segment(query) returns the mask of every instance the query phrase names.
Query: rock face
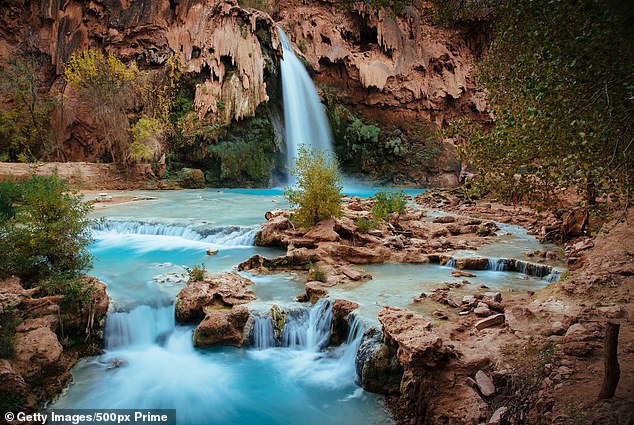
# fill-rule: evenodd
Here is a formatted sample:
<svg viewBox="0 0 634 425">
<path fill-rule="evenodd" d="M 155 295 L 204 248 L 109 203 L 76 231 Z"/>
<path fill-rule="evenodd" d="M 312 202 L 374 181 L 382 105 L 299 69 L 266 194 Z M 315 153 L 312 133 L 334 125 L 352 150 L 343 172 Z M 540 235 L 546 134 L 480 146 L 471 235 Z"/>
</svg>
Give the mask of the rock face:
<svg viewBox="0 0 634 425">
<path fill-rule="evenodd" d="M 328 295 L 328 290 L 322 286 L 322 282 L 316 281 L 311 281 L 306 283 L 305 287 L 305 291 L 307 300 L 313 304 L 317 302 L 320 299 Z"/>
<path fill-rule="evenodd" d="M 3 406 L 14 409 L 25 408 L 36 408 L 38 402 L 47 400 L 59 393 L 65 386 L 70 378 L 70 370 L 77 360 L 76 352 L 65 353 L 57 334 L 61 329 L 63 323 L 64 335 L 85 340 L 90 344 L 99 345 L 103 334 L 103 320 L 108 310 L 109 300 L 105 290 L 105 285 L 94 278 L 84 277 L 84 283 L 93 288 L 90 312 L 61 309 L 59 302 L 64 296 L 54 296 L 36 297 L 40 290 L 38 287 L 26 290 L 22 287 L 19 279 L 11 278 L 0 282 L 0 312 L 12 311 L 16 323 L 14 335 L 10 334 L 12 342 L 2 341 L 3 352 L 13 353 L 10 359 L 0 359 L 0 398 Z M 77 346 L 78 351 L 88 347 Z"/>
<path fill-rule="evenodd" d="M 414 2 L 406 7 L 403 14 L 396 18 L 389 10 L 371 11 L 358 2 L 349 13 L 330 4 L 324 6 L 314 2 L 306 3 L 286 0 L 279 2 L 279 14 L 283 21 L 282 26 L 317 73 L 316 81 L 334 85 L 349 104 L 368 114 L 380 108 L 380 113 L 394 120 L 400 119 L 433 121 L 440 124 L 458 110 L 471 114 L 485 113 L 486 107 L 481 97 L 476 94 L 472 75 L 474 71 L 473 62 L 481 47 L 481 43 L 467 44 L 461 31 L 432 25 L 434 12 L 429 4 Z"/>
<path fill-rule="evenodd" d="M 207 277 L 202 281 L 189 281 L 185 287 L 180 291 L 177 297 L 176 310 L 177 321 L 185 323 L 199 320 L 205 316 L 205 307 L 231 307 L 237 305 L 243 304 L 256 299 L 255 293 L 247 287 L 254 283 L 234 272 L 222 274 L 216 277 Z"/>
<path fill-rule="evenodd" d="M 339 345 L 347 340 L 350 330 L 349 323 L 350 319 L 349 317 L 350 313 L 359 308 L 359 304 L 349 301 L 338 299 L 332 304 L 332 319 L 330 337 L 330 345 Z"/>
<path fill-rule="evenodd" d="M 195 328 L 193 339 L 196 346 L 201 347 L 209 347 L 217 344 L 238 346 L 239 348 L 248 338 L 249 334 L 249 330 L 245 329 L 250 317 L 249 311 L 246 306 L 240 305 L 229 308 L 217 307 L 204 307 L 205 317 L 199 325 Z"/>
<path fill-rule="evenodd" d="M 419 314 L 403 309 L 391 307 L 385 307 L 378 313 L 379 320 L 383 327 L 384 339 L 393 345 L 398 347 L 397 356 L 400 364 L 415 367 L 433 367 L 452 356 L 453 352 L 451 348 L 445 345 L 441 337 L 430 331 L 431 323 Z"/>
<path fill-rule="evenodd" d="M 5 62 L 30 33 L 34 49 L 49 61 L 45 80 L 60 82 L 64 65 L 73 53 L 90 48 L 105 49 L 128 62 L 134 60 L 142 68 L 155 68 L 163 65 L 173 56 L 177 57 L 183 71 L 198 74 L 201 78 L 195 86 L 194 108 L 199 117 L 223 124 L 254 115 L 258 106 L 269 99 L 266 80 L 277 69 L 274 65 L 281 55 L 279 37 L 273 20 L 265 12 L 240 8 L 236 0 L 181 2 L 159 0 L 150 2 L 72 1 L 64 2 L 46 0 L 39 2 L 11 2 L 0 17 L 1 26 L 8 29 L 0 33 L 0 62 Z M 64 155 L 69 160 L 99 162 L 99 137 L 104 135 L 96 134 L 92 115 L 85 105 L 74 98 L 72 91 L 68 89 L 66 102 L 73 103 L 61 124 Z"/>
<path fill-rule="evenodd" d="M 383 343 L 383 335 L 378 329 L 370 328 L 365 334 L 361 345 L 357 353 L 356 360 L 357 379 L 360 385 L 365 389 L 372 392 L 383 394 L 393 394 L 398 393 L 403 375 L 403 368 L 398 361 L 396 353 L 397 348 L 389 344 Z"/>
<path fill-rule="evenodd" d="M 17 368 L 21 375 L 27 379 L 36 376 L 44 377 L 55 373 L 57 368 L 60 367 L 60 359 L 63 349 L 51 327 L 56 326 L 57 322 L 55 316 L 49 316 L 45 320 L 31 319 L 21 325 L 25 325 L 17 332 L 15 342 L 15 360 Z"/>
</svg>

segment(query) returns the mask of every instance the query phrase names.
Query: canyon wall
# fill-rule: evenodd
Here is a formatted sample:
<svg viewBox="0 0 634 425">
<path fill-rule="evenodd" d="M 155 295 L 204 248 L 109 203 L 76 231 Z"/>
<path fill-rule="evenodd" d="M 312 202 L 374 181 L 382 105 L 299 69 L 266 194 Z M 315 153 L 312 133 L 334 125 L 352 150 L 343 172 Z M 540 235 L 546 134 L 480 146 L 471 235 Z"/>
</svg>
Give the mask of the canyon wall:
<svg viewBox="0 0 634 425">
<path fill-rule="evenodd" d="M 286 31 L 322 93 L 368 124 L 376 125 L 383 133 L 384 144 L 403 141 L 405 148 L 396 147 L 380 167 L 364 162 L 359 168 L 370 169 L 373 177 L 391 174 L 392 182 L 450 186 L 458 183 L 461 165 L 451 140 L 443 140 L 433 132 L 446 126 L 453 118 L 466 116 L 482 123 L 490 118 L 481 94 L 477 91 L 474 77 L 475 61 L 486 45 L 486 32 L 475 27 L 451 28 L 435 24 L 433 6 L 419 0 L 413 1 L 398 14 L 384 10 L 368 10 L 361 2 L 348 7 L 334 0 L 311 2 L 295 0 L 253 2 L 230 0 L 139 1 L 131 0 L 44 0 L 29 2 L 13 0 L 0 6 L 0 65 L 28 50 L 40 56 L 42 78 L 50 87 L 50 94 L 65 92 L 70 106 L 64 116 L 54 118 L 64 154 L 54 160 L 103 161 L 102 152 L 94 147 L 103 139 L 89 107 L 72 101 L 73 94 L 60 77 L 65 63 L 74 52 L 94 47 L 115 54 L 126 62 L 135 61 L 141 69 L 159 69 L 175 54 L 184 70 L 195 77 L 194 108 L 199 117 L 213 124 L 226 125 L 254 116 L 259 105 L 275 103 L 274 108 L 280 108 L 278 64 L 281 54 L 276 24 Z M 429 138 L 435 138 L 437 145 L 430 155 L 417 155 Z M 390 169 L 395 162 L 401 164 L 399 172 Z M 265 11 L 248 8 L 252 3 Z M 421 125 L 425 136 L 419 136 Z"/>
</svg>

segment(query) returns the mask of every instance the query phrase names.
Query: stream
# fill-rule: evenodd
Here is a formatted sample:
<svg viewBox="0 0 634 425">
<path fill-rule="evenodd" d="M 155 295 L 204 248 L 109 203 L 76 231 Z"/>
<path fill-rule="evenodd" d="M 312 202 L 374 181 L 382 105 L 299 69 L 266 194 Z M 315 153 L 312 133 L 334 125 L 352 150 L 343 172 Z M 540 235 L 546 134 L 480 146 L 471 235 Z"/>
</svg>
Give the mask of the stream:
<svg viewBox="0 0 634 425">
<path fill-rule="evenodd" d="M 254 246 L 255 232 L 266 211 L 286 206 L 279 190 L 206 190 L 136 193 L 157 198 L 98 208 L 93 215 L 103 220 L 94 227 L 91 251 L 95 258 L 92 273 L 106 284 L 111 303 L 105 330 L 105 354 L 81 360 L 73 370 L 73 385 L 49 407 L 56 408 L 153 408 L 176 409 L 178 424 L 377 424 L 392 423 L 382 397 L 366 392 L 355 384 L 355 355 L 365 328 L 376 324 L 376 313 L 385 305 L 405 307 L 427 313 L 427 307 L 412 303 L 413 298 L 446 282 L 461 280 L 450 277 L 450 267 L 428 264 L 385 264 L 365 267 L 375 278 L 365 283 L 351 283 L 330 289 L 331 297 L 312 306 L 294 302 L 295 296 L 303 292 L 305 277 L 299 274 L 283 273 L 266 276 L 248 276 L 259 299 L 247 305 L 256 317 L 249 346 L 241 349 L 229 347 L 198 349 L 192 343 L 193 327 L 175 324 L 174 298 L 187 280 L 186 267 L 203 264 L 211 274 L 232 270 L 237 264 L 257 253 L 268 257 L 282 255 L 282 250 Z M 336 348 L 327 347 L 331 318 L 331 301 L 338 297 L 358 302 L 361 306 L 353 321 L 347 342 Z M 474 281 L 500 291 L 537 289 L 549 283 L 543 279 L 518 272 L 480 271 Z M 509 244 L 518 252 L 541 247 L 533 238 L 516 229 L 504 229 L 496 244 L 485 249 L 492 255 L 496 254 L 495 246 L 507 254 Z M 288 312 L 280 344 L 275 344 L 272 322 L 266 314 L 272 304 L 278 304 Z M 218 249 L 218 255 L 207 256 L 206 249 Z"/>
</svg>

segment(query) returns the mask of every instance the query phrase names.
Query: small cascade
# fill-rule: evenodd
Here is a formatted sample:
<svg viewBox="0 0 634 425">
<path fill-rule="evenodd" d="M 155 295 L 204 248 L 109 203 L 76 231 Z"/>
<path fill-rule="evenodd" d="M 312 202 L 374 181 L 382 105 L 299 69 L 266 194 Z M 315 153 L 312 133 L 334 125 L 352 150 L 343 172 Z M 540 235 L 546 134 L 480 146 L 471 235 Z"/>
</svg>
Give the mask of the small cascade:
<svg viewBox="0 0 634 425">
<path fill-rule="evenodd" d="M 499 272 L 516 272 L 540 278 L 551 282 L 558 281 L 560 273 L 551 266 L 543 264 L 533 263 L 517 259 L 501 258 L 489 258 L 486 270 L 489 270 Z M 458 259 L 451 257 L 445 264 L 446 267 L 454 268 L 458 268 Z"/>
<path fill-rule="evenodd" d="M 543 264 L 532 263 L 516 259 L 502 259 L 489 259 L 489 265 L 487 269 L 497 271 L 512 271 L 536 277 L 543 278 L 553 273 L 553 267 Z"/>
<path fill-rule="evenodd" d="M 297 155 L 299 146 L 303 144 L 307 147 L 332 154 L 332 135 L 326 115 L 314 85 L 303 64 L 295 54 L 284 32 L 278 27 L 283 51 L 283 58 L 281 62 L 282 87 L 283 93 L 285 128 L 285 140 L 287 152 L 287 166 L 291 166 L 294 159 Z"/>
<path fill-rule="evenodd" d="M 250 337 L 251 345 L 255 348 L 261 350 L 267 349 L 275 346 L 276 342 L 272 318 L 268 315 L 258 315 L 260 314 L 254 316 L 254 322 L 252 332 Z"/>
<path fill-rule="evenodd" d="M 349 330 L 347 340 L 344 346 L 341 362 L 346 365 L 352 365 L 353 371 L 354 373 L 354 368 L 356 357 L 363 339 L 365 328 L 363 321 L 353 312 L 348 315 L 348 322 Z"/>
<path fill-rule="evenodd" d="M 307 313 L 305 309 L 287 312 L 285 325 L 281 337 L 281 345 L 287 347 L 306 350 L 316 352 L 321 350 L 327 346 L 330 336 L 330 331 L 332 320 L 332 304 L 326 299 L 320 299 Z"/>
<path fill-rule="evenodd" d="M 175 326 L 175 307 L 172 303 L 172 305 L 160 307 L 154 307 L 147 305 L 141 305 L 127 312 L 112 312 L 108 314 L 105 327 L 105 348 L 109 350 L 118 349 L 133 346 L 147 346 L 156 344 L 159 339 L 166 334 L 174 330 Z"/>
<path fill-rule="evenodd" d="M 221 246 L 232 247 L 255 246 L 255 240 L 256 230 L 252 228 L 244 228 L 236 226 L 231 226 L 215 228 L 205 228 L 189 226 L 181 226 L 139 221 L 128 221 L 108 220 L 96 224 L 91 228 L 96 239 L 102 239 L 115 236 L 126 235 L 135 235 L 156 236 L 175 237 L 192 241 L 201 242 Z"/>
</svg>

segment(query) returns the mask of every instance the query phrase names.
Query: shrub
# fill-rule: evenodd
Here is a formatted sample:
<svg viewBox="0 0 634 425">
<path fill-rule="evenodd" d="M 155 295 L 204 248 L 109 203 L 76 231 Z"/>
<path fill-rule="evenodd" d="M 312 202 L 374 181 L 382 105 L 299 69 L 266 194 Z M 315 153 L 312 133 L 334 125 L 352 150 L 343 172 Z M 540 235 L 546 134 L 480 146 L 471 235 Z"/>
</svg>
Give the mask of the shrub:
<svg viewBox="0 0 634 425">
<path fill-rule="evenodd" d="M 360 217 L 356 222 L 357 227 L 360 232 L 362 233 L 366 233 L 370 230 L 376 228 L 376 223 L 372 220 L 368 219 L 364 217 Z"/>
<path fill-rule="evenodd" d="M 164 129 L 161 123 L 156 118 L 142 117 L 130 129 L 132 140 L 130 147 L 132 158 L 136 161 L 148 160 L 154 158 L 161 149 L 164 139 Z"/>
<path fill-rule="evenodd" d="M 89 226 L 92 222 L 88 216 L 91 206 L 82 202 L 80 196 L 70 191 L 67 182 L 54 176 L 36 176 L 20 181 L 5 181 L 0 183 L 0 255 L 0 276 L 17 275 L 27 282 L 46 278 L 56 275 L 63 275 L 67 277 L 77 277 L 90 266 L 91 258 L 87 248 L 91 240 Z"/>
<path fill-rule="evenodd" d="M 206 272 L 206 268 L 204 264 L 201 264 L 200 266 L 196 264 L 192 269 L 186 269 L 188 272 L 190 280 L 195 281 L 203 281 L 205 277 Z"/>
<path fill-rule="evenodd" d="M 557 192 L 574 187 L 590 207 L 600 200 L 620 200 L 627 206 L 632 188 L 634 161 L 630 145 L 634 135 L 634 75 L 631 64 L 634 59 L 634 47 L 629 16 L 611 2 L 547 0 L 519 0 L 515 1 L 496 1 L 496 29 L 495 38 L 479 70 L 478 80 L 487 95 L 496 124 L 490 131 L 479 130 L 470 136 L 470 141 L 464 148 L 464 158 L 478 171 L 475 183 L 484 193 L 487 189 L 507 200 L 524 200 L 550 207 L 558 207 Z"/>
<path fill-rule="evenodd" d="M 372 210 L 372 217 L 375 222 L 382 221 L 388 221 L 392 213 L 404 214 L 407 202 L 405 193 L 401 190 L 397 191 L 390 191 L 384 190 L 376 193 L 373 197 L 375 201 Z"/>
<path fill-rule="evenodd" d="M 292 219 L 298 226 L 311 227 L 322 220 L 341 215 L 342 183 L 336 160 L 323 152 L 307 148 L 302 144 L 298 151 L 291 174 L 296 178 L 295 187 L 287 189 L 284 194 L 291 208 L 295 209 Z"/>
</svg>

